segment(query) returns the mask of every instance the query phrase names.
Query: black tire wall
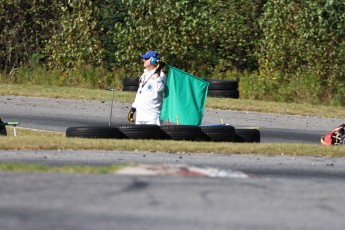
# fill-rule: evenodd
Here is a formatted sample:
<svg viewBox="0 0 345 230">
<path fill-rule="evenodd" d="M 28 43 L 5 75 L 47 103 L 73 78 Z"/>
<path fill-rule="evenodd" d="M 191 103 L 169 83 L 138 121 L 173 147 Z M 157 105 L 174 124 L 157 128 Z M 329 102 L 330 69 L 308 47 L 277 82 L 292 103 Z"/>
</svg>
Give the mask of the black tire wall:
<svg viewBox="0 0 345 230">
<path fill-rule="evenodd" d="M 92 138 L 114 138 L 119 139 L 126 138 L 124 134 L 116 127 L 68 127 L 66 131 L 66 137 L 73 137 Z"/>
</svg>

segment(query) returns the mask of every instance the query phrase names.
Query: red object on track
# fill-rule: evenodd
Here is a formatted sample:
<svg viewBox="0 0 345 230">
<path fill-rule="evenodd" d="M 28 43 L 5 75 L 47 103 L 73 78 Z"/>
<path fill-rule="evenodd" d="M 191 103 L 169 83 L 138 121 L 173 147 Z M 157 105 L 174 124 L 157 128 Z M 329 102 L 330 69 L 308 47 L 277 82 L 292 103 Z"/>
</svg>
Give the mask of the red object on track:
<svg viewBox="0 0 345 230">
<path fill-rule="evenodd" d="M 329 133 L 324 136 L 321 137 L 320 142 L 323 145 L 345 145 L 345 124 L 343 124 L 341 125 L 333 130 L 333 131 Z"/>
</svg>

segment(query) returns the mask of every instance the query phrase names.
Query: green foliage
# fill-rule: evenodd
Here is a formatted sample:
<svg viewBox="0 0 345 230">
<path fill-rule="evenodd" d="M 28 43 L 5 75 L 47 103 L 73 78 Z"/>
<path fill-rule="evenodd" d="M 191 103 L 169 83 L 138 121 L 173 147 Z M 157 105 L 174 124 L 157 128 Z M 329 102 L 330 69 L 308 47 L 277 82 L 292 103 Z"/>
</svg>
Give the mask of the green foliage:
<svg viewBox="0 0 345 230">
<path fill-rule="evenodd" d="M 192 1 L 178 0 L 171 0 L 167 1 L 143 1 L 139 2 L 129 1 L 123 1 L 128 9 L 128 16 L 125 21 L 116 23 L 117 32 L 114 39 L 118 45 L 118 49 L 115 53 L 118 65 L 124 65 L 129 72 L 140 73 L 142 68 L 138 61 L 139 55 L 150 49 L 158 50 L 168 63 L 204 78 L 209 77 L 215 72 L 224 75 L 224 72 L 234 69 L 241 70 L 254 70 L 258 68 L 255 53 L 256 45 L 261 34 L 257 20 L 260 15 L 265 0 L 249 1 L 218 1 L 196 0 Z"/>
<path fill-rule="evenodd" d="M 258 18 L 260 17 L 263 6 L 266 0 L 258 0 L 254 1 L 215 1 L 212 7 L 213 11 L 213 14 L 210 19 L 212 24 L 215 28 L 212 42 L 214 43 L 215 49 L 218 56 L 218 62 L 219 68 L 223 70 L 235 69 L 240 71 L 247 70 L 252 71 L 258 69 L 257 59 L 255 53 L 257 43 L 260 38 L 262 33 L 259 27 Z"/>
<path fill-rule="evenodd" d="M 203 78 L 224 79 L 240 79 L 241 97 L 270 100 L 321 104 L 345 105 L 345 5 L 343 0 L 312 0 L 308 1 L 292 0 L 218 0 L 146 0 L 140 1 L 124 0 L 0 0 L 0 57 L 1 81 L 8 82 L 63 85 L 89 87 L 111 87 L 121 88 L 121 82 L 124 77 L 140 76 L 143 67 L 139 55 L 151 49 L 158 51 L 167 63 Z"/>
<path fill-rule="evenodd" d="M 128 16 L 123 24 L 119 22 L 115 25 L 118 32 L 114 35 L 114 40 L 119 48 L 115 53 L 116 60 L 118 65 L 124 65 L 128 71 L 134 74 L 139 74 L 142 70 L 142 64 L 139 63 L 140 54 L 144 53 L 149 50 L 155 50 L 161 54 L 170 65 L 174 65 L 198 75 L 211 72 L 212 65 L 209 65 L 217 58 L 216 54 L 212 52 L 211 33 L 214 29 L 209 20 L 210 15 L 211 1 L 203 0 L 194 0 L 190 1 L 180 0 L 159 0 L 155 1 L 123 1 L 128 9 Z"/>
<path fill-rule="evenodd" d="M 121 0 L 104 0 L 96 3 L 98 9 L 97 20 L 101 29 L 98 30 L 99 36 L 101 42 L 103 55 L 103 63 L 102 63 L 104 67 L 110 70 L 113 68 L 116 61 L 114 53 L 118 49 L 118 45 L 113 41 L 114 34 L 118 33 L 114 25 L 117 23 L 124 23 L 124 20 L 127 16 L 127 10 L 125 6 Z"/>
<path fill-rule="evenodd" d="M 298 96 L 301 92 L 295 92 L 301 83 L 306 81 L 306 76 L 310 93 L 314 92 L 317 99 L 310 99 L 314 101 L 329 103 L 335 95 L 339 95 L 339 90 L 341 90 L 339 83 L 344 80 L 345 68 L 344 50 L 345 24 L 344 18 L 345 4 L 340 0 L 322 0 L 304 1 L 276 0 L 270 1 L 266 4 L 264 13 L 260 21 L 263 35 L 259 57 L 261 76 L 260 80 L 270 84 L 274 83 L 280 87 L 288 86 L 289 96 L 292 97 Z M 277 72 L 282 73 L 272 78 L 272 74 Z"/>
<path fill-rule="evenodd" d="M 41 54 L 47 42 L 54 32 L 55 24 L 59 17 L 57 1 L 41 0 L 0 0 L 0 69 L 2 70 L 9 71 L 29 62 L 33 54 Z"/>
<path fill-rule="evenodd" d="M 94 19 L 98 9 L 90 0 L 71 0 L 66 4 L 61 7 L 62 12 L 61 17 L 61 27 L 57 30 L 55 35 L 51 38 L 46 48 L 46 51 L 49 58 L 49 65 L 51 68 L 66 69 L 77 69 L 86 64 L 96 65 L 100 65 L 102 61 L 102 54 L 101 43 L 98 34 L 97 20 Z"/>
<path fill-rule="evenodd" d="M 122 88 L 122 82 L 124 74 L 123 70 L 119 69 L 115 72 L 111 72 L 106 69 L 102 67 L 94 67 L 90 65 L 86 65 L 79 69 L 72 70 L 66 71 L 62 71 L 58 69 L 48 69 L 41 65 L 33 67 L 29 66 L 24 66 L 18 69 L 16 69 L 6 74 L 0 74 L 0 82 L 5 83 L 32 84 L 36 85 L 55 86 L 63 86 L 85 88 L 107 88 L 111 87 L 121 91 Z"/>
</svg>

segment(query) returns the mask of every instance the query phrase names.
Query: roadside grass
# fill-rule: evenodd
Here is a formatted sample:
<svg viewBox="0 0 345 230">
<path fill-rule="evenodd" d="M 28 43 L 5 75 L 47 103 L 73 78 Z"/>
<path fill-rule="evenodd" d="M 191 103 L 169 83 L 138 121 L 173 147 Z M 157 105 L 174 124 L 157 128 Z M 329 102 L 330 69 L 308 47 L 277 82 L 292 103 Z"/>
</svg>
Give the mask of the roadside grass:
<svg viewBox="0 0 345 230">
<path fill-rule="evenodd" d="M 89 165 L 67 165 L 55 166 L 51 166 L 40 164 L 29 164 L 25 163 L 7 162 L 0 162 L 0 172 L 19 172 L 32 173 L 43 172 L 60 173 L 83 174 L 109 174 L 114 173 L 119 170 L 127 166 L 127 164 L 114 164 L 101 166 Z"/>
<path fill-rule="evenodd" d="M 331 118 L 339 118 L 341 119 L 345 117 L 345 107 L 327 106 L 306 104 L 288 103 L 272 102 L 255 100 L 223 98 L 216 98 L 208 97 L 206 107 L 210 109 L 233 110 L 270 113 L 309 116 L 313 116 Z M 30 96 L 35 97 L 60 98 L 67 99 L 80 99 L 93 100 L 110 101 L 112 98 L 112 93 L 103 89 L 93 89 L 50 86 L 32 85 L 12 84 L 0 84 L 1 91 L 0 95 Z M 130 103 L 134 100 L 135 92 L 131 92 L 115 91 L 114 96 L 114 101 L 125 103 Z"/>
<path fill-rule="evenodd" d="M 200 153 L 213 154 L 261 154 L 273 156 L 279 155 L 302 156 L 318 156 L 341 157 L 345 155 L 341 150 L 344 146 L 326 146 L 306 144 L 287 144 L 265 143 L 251 143 L 213 142 L 200 142 L 184 141 L 162 140 L 141 140 L 119 139 L 96 139 L 74 138 L 67 138 L 63 132 L 50 132 L 20 128 L 18 126 L 16 138 L 13 135 L 13 131 L 10 127 L 8 130 L 8 136 L 0 138 L 0 149 L 5 150 L 90 150 L 119 151 L 138 151 L 161 152 L 180 154 L 196 154 Z"/>
<path fill-rule="evenodd" d="M 93 89 L 70 87 L 47 86 L 37 85 L 15 84 L 0 84 L 1 91 L 0 95 L 27 96 L 36 97 L 57 98 L 66 99 L 76 99 L 95 100 L 99 100 L 110 101 L 112 98 L 112 92 L 104 89 Z M 135 93 L 131 92 L 127 92 L 117 91 L 114 94 L 114 100 L 118 102 L 131 102 L 134 98 Z"/>
<path fill-rule="evenodd" d="M 345 118 L 345 107 L 328 106 L 307 104 L 288 103 L 284 103 L 268 101 L 241 99 L 214 98 L 213 98 L 208 98 L 206 106 L 209 108 L 225 110 L 234 110 L 241 111 L 260 112 L 265 113 L 286 114 L 291 115 L 310 116 L 330 118 L 338 118 L 342 119 Z"/>
</svg>

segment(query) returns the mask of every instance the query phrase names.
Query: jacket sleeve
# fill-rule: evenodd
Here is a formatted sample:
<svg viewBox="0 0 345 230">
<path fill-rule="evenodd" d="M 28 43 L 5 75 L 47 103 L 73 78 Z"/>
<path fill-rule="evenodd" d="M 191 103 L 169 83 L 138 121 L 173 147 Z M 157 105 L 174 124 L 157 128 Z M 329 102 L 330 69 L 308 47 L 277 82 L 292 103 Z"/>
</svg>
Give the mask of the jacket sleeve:
<svg viewBox="0 0 345 230">
<path fill-rule="evenodd" d="M 155 79 L 155 90 L 158 92 L 163 92 L 165 90 L 166 78 L 165 74 L 161 71 L 160 76 L 160 77 Z"/>
</svg>

